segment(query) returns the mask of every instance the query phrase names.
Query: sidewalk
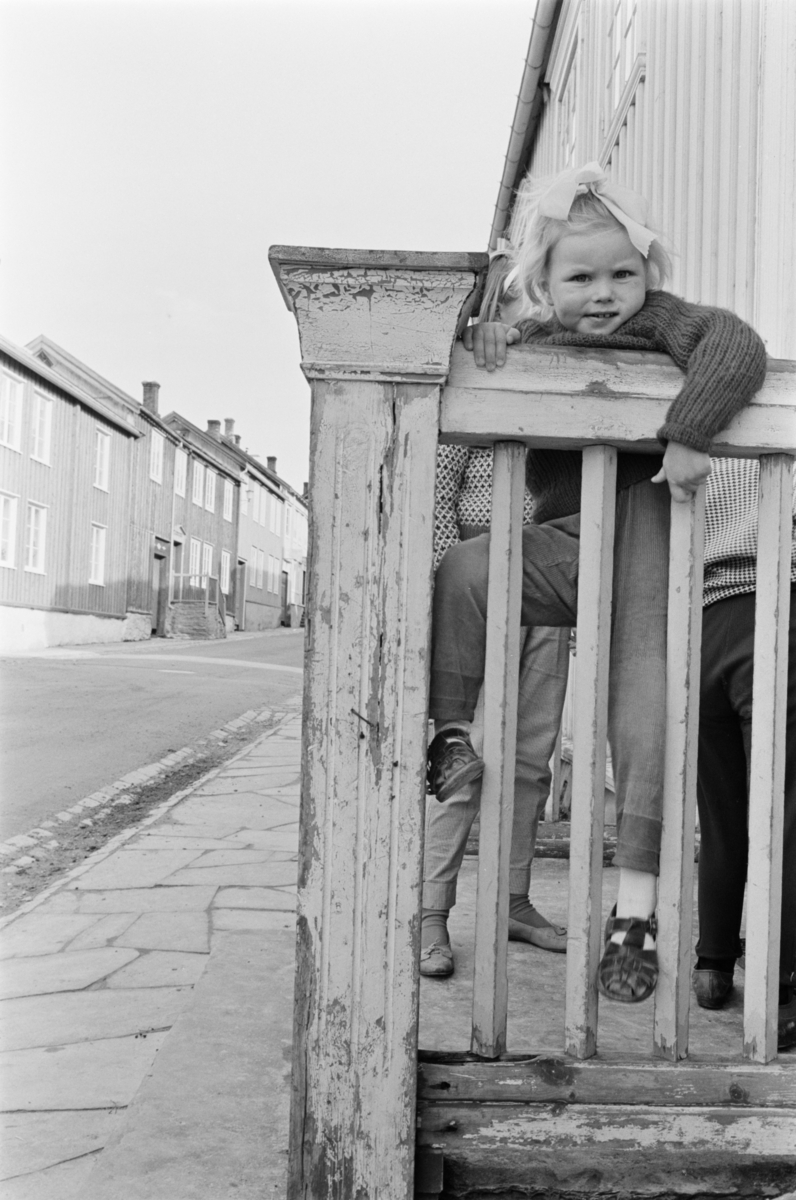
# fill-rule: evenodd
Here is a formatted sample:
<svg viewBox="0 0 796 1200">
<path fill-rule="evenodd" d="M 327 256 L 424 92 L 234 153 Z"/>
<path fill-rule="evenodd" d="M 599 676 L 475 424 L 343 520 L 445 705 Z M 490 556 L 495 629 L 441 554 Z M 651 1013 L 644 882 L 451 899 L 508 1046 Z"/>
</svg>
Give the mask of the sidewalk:
<svg viewBox="0 0 796 1200">
<path fill-rule="evenodd" d="M 293 985 L 295 884 L 298 829 L 300 717 L 299 699 L 276 728 L 198 783 L 187 796 L 166 803 L 132 834 L 122 835 L 9 920 L 0 934 L 0 1091 L 3 1200 L 212 1200 L 233 1195 L 241 1199 L 284 1195 Z"/>
</svg>

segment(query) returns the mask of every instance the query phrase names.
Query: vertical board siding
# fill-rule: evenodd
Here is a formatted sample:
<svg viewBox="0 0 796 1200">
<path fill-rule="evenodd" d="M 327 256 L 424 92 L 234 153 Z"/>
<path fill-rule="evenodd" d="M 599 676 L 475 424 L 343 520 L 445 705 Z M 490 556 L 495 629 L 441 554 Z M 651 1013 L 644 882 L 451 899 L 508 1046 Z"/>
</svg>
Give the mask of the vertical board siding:
<svg viewBox="0 0 796 1200">
<path fill-rule="evenodd" d="M 758 328 L 775 356 L 794 356 L 796 328 L 792 282 L 796 236 L 787 201 L 796 187 L 796 4 L 765 4 L 760 0 L 716 0 L 710 4 L 688 0 L 638 0 L 622 74 L 614 80 L 610 41 L 614 0 L 565 7 L 565 21 L 577 20 L 573 71 L 577 71 L 576 115 L 578 134 L 574 166 L 601 156 L 612 179 L 642 192 L 650 202 L 652 219 L 674 251 L 672 290 L 694 301 L 728 307 Z M 562 36 L 557 42 L 546 73 L 547 93 L 532 158 L 532 172 L 546 176 L 565 168 L 562 99 L 568 80 L 561 57 L 573 43 Z M 603 141 L 616 113 L 615 100 L 640 54 L 646 66 L 613 146 Z M 756 273 L 772 263 L 772 294 L 767 295 Z M 763 155 L 765 178 L 758 166 Z"/>
<path fill-rule="evenodd" d="M 71 610 L 106 616 L 123 617 L 126 609 L 129 484 L 129 465 L 133 438 L 115 425 L 8 358 L 3 364 L 24 381 L 21 452 L 0 448 L 4 490 L 18 496 L 15 568 L 0 570 L 0 600 L 19 606 Z M 27 503 L 43 504 L 47 510 L 43 574 L 24 570 Z M 49 466 L 31 457 L 33 389 L 47 395 L 52 403 L 50 458 Z M 106 526 L 105 585 L 89 584 L 92 521 Z M 110 434 L 110 467 L 107 493 L 94 487 L 95 434 L 98 427 Z"/>
</svg>

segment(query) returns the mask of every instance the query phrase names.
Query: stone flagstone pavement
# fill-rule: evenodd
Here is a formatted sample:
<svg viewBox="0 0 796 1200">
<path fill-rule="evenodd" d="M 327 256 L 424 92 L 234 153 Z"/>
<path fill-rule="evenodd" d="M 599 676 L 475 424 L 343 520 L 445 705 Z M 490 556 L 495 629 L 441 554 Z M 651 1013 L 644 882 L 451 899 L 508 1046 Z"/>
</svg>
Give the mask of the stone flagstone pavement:
<svg viewBox="0 0 796 1200">
<path fill-rule="evenodd" d="M 0 1194 L 4 1200 L 69 1200 L 73 1197 L 167 1200 L 280 1194 L 284 1172 L 298 823 L 300 717 L 297 699 L 277 727 L 181 796 L 170 800 L 136 830 L 123 835 L 12 917 L 0 933 Z M 209 1152 L 193 1151 L 194 1173 L 185 1164 L 185 1131 L 190 1120 Z M 228 1151 L 240 1139 L 238 1158 L 215 1154 L 212 1139 L 223 1132 Z M 261 1087 L 271 1070 L 274 1087 Z M 217 1111 L 227 1088 L 226 1112 Z"/>
</svg>

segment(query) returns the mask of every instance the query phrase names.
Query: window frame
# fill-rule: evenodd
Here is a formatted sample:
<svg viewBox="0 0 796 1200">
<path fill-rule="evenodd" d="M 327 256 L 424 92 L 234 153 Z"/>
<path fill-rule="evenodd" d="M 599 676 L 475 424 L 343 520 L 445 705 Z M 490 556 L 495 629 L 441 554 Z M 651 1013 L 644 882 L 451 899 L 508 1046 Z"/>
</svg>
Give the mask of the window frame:
<svg viewBox="0 0 796 1200">
<path fill-rule="evenodd" d="M 46 541 L 48 506 L 28 499 L 26 509 L 24 559 L 24 570 L 29 573 L 46 575 Z M 40 536 L 40 544 L 37 557 L 40 561 L 40 565 L 36 565 L 31 562 L 32 557 L 31 553 L 33 546 L 30 535 L 32 527 L 31 518 L 35 511 L 41 516 Z"/>
<path fill-rule="evenodd" d="M 204 507 L 208 512 L 215 513 L 216 484 L 217 474 L 209 465 L 205 470 Z"/>
<path fill-rule="evenodd" d="M 165 436 L 158 431 L 152 429 L 151 433 L 150 450 L 149 477 L 151 481 L 162 484 L 163 480 L 164 451 L 165 447 Z"/>
<path fill-rule="evenodd" d="M 33 447 L 29 456 L 35 461 L 47 466 L 51 466 L 52 417 L 53 409 L 53 399 L 40 388 L 33 387 L 33 396 L 31 430 Z M 44 426 L 43 435 L 39 428 L 41 413 L 44 413 Z M 44 445 L 41 453 L 37 453 L 38 447 L 36 443 L 43 439 Z"/>
<path fill-rule="evenodd" d="M 19 495 L 3 491 L 0 494 L 0 567 L 16 570 L 17 533 L 18 525 Z M 7 540 L 5 539 L 4 530 L 6 526 L 6 501 L 8 505 Z M 8 546 L 8 553 L 5 561 L 2 556 L 4 546 Z"/>
<path fill-rule="evenodd" d="M 192 503 L 198 507 L 203 507 L 204 493 L 204 477 L 205 467 L 198 459 L 194 458 L 193 461 L 192 486 Z"/>
<path fill-rule="evenodd" d="M 91 521 L 91 528 L 90 559 L 89 566 L 89 585 L 105 587 L 106 548 L 107 542 L 107 526 L 99 522 Z M 99 560 L 99 570 L 95 570 L 95 549 L 98 544 L 100 549 Z M 101 535 L 96 543 L 95 540 L 97 534 Z"/>
<path fill-rule="evenodd" d="M 233 518 L 234 504 L 234 487 L 232 483 L 229 479 L 224 479 L 223 512 L 223 519 L 232 523 Z"/>
<path fill-rule="evenodd" d="M 212 578 L 213 572 L 214 546 L 210 543 L 202 542 L 202 578 Z"/>
<path fill-rule="evenodd" d="M 221 555 L 220 580 L 220 589 L 225 595 L 229 595 L 230 589 L 231 559 L 230 552 L 222 548 Z"/>
<path fill-rule="evenodd" d="M 95 429 L 95 457 L 93 486 L 99 490 L 109 493 L 111 446 L 111 435 L 109 431 L 97 425 Z M 101 453 L 100 446 L 105 447 Z"/>
<path fill-rule="evenodd" d="M 0 371 L 0 444 L 18 453 L 22 453 L 22 426 L 25 379 L 3 365 Z"/>
<path fill-rule="evenodd" d="M 175 451 L 174 474 L 174 490 L 176 495 L 185 498 L 187 487 L 187 476 L 188 454 L 182 449 L 176 446 Z"/>
</svg>

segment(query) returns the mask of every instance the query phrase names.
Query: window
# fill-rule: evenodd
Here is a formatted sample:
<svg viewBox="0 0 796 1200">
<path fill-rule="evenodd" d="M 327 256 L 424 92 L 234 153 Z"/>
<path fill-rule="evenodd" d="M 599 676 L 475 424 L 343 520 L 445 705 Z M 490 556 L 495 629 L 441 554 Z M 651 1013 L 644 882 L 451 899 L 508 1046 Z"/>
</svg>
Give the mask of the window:
<svg viewBox="0 0 796 1200">
<path fill-rule="evenodd" d="M 31 456 L 39 462 L 49 465 L 50 459 L 52 412 L 52 401 L 48 396 L 38 390 L 34 390 L 33 397 L 32 430 L 32 443 Z"/>
<path fill-rule="evenodd" d="M 0 566 L 15 568 L 16 548 L 16 536 L 18 497 L 0 493 Z"/>
<path fill-rule="evenodd" d="M 22 402 L 24 381 L 4 370 L 0 374 L 0 442 L 14 450 L 21 451 L 21 434 Z"/>
<path fill-rule="evenodd" d="M 228 596 L 230 589 L 230 555 L 228 551 L 222 549 L 221 556 L 221 591 Z"/>
<path fill-rule="evenodd" d="M 269 554 L 268 573 L 268 590 L 275 593 L 279 593 L 279 580 L 280 560 Z"/>
<path fill-rule="evenodd" d="M 194 460 L 193 469 L 193 479 L 192 502 L 201 507 L 203 503 L 204 487 L 204 466 L 196 460 Z"/>
<path fill-rule="evenodd" d="M 264 552 L 258 549 L 254 552 L 256 559 L 256 581 L 255 586 L 259 589 L 263 589 L 264 575 Z"/>
<path fill-rule="evenodd" d="M 104 586 L 106 534 L 106 527 L 92 522 L 91 529 L 91 554 L 89 583 Z"/>
<path fill-rule="evenodd" d="M 160 484 L 163 478 L 164 436 L 156 431 L 152 431 L 150 447 L 150 479 Z"/>
<path fill-rule="evenodd" d="M 240 496 L 240 515 L 244 516 L 248 515 L 249 501 L 248 481 L 245 476 L 241 479 Z"/>
<path fill-rule="evenodd" d="M 275 496 L 271 496 L 271 509 L 269 526 L 272 533 L 279 535 L 281 531 L 281 506 Z"/>
<path fill-rule="evenodd" d="M 44 573 L 45 567 L 45 550 L 47 509 L 43 506 L 33 503 L 28 503 L 27 512 L 25 546 L 25 569 L 30 572 Z"/>
<path fill-rule="evenodd" d="M 202 575 L 208 577 L 212 575 L 213 559 L 213 546 L 206 543 L 203 545 L 202 564 Z"/>
<path fill-rule="evenodd" d="M 286 539 L 289 535 L 290 531 L 290 523 L 291 511 L 290 507 L 286 505 L 284 509 L 284 531 Z"/>
<path fill-rule="evenodd" d="M 228 480 L 224 480 L 224 487 L 223 515 L 224 519 L 231 522 L 233 518 L 233 484 Z"/>
<path fill-rule="evenodd" d="M 186 493 L 187 473 L 187 456 L 185 452 L 179 448 L 175 450 L 174 485 L 175 493 L 184 498 Z"/>
<path fill-rule="evenodd" d="M 205 508 L 211 512 L 215 511 L 216 474 L 209 467 L 206 469 L 205 490 Z"/>
<path fill-rule="evenodd" d="M 201 542 L 197 539 L 191 537 L 190 546 L 189 568 L 190 576 L 190 582 L 192 586 L 197 586 L 200 582 L 199 578 L 201 563 Z"/>
<path fill-rule="evenodd" d="M 108 491 L 109 485 L 110 440 L 110 434 L 104 430 L 97 428 L 95 432 L 95 467 L 94 486 L 101 490 Z"/>
</svg>

